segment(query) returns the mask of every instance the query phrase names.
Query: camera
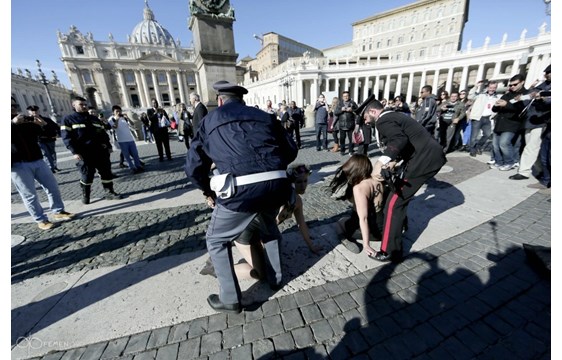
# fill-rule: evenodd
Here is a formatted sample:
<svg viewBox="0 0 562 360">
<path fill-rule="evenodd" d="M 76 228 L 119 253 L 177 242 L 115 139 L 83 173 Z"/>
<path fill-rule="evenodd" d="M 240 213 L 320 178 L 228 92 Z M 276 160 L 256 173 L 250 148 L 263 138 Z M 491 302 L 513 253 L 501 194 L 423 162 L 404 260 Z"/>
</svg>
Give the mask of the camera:
<svg viewBox="0 0 562 360">
<path fill-rule="evenodd" d="M 551 97 L 551 91 L 540 91 L 539 95 L 542 97 Z"/>
<path fill-rule="evenodd" d="M 34 122 L 35 120 L 36 119 L 32 116 L 24 116 L 24 122 Z"/>
</svg>

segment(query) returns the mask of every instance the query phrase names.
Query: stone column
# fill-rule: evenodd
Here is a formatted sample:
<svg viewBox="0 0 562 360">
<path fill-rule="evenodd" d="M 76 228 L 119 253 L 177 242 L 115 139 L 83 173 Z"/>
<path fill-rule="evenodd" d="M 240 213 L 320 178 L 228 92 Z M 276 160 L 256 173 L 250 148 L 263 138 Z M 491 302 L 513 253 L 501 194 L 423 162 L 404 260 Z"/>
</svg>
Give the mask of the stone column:
<svg viewBox="0 0 562 360">
<path fill-rule="evenodd" d="M 352 98 L 357 102 L 359 102 L 359 78 L 357 77 L 355 77 L 354 80 L 353 96 Z"/>
<path fill-rule="evenodd" d="M 388 101 L 389 97 L 390 89 L 391 76 L 389 73 L 386 77 L 384 89 L 383 98 L 387 99 Z"/>
<path fill-rule="evenodd" d="M 134 73 L 137 91 L 141 105 L 141 107 L 148 107 L 148 103 L 147 103 L 142 81 L 138 70 L 135 70 Z"/>
<path fill-rule="evenodd" d="M 407 89 L 406 97 L 405 101 L 409 104 L 409 103 L 412 99 L 413 91 L 413 87 L 415 76 L 414 72 L 409 73 Z"/>
<path fill-rule="evenodd" d="M 439 74 L 440 70 L 438 69 L 436 69 L 434 73 L 433 86 L 432 84 L 433 89 L 433 93 L 438 96 L 437 91 L 439 83 Z"/>
<path fill-rule="evenodd" d="M 368 98 L 369 94 L 369 76 L 366 76 L 365 79 L 365 83 L 363 85 L 363 101 L 364 101 Z"/>
<path fill-rule="evenodd" d="M 476 83 L 481 80 L 485 80 L 483 79 L 484 69 L 484 63 L 480 63 L 478 68 L 476 77 L 475 81 Z"/>
<path fill-rule="evenodd" d="M 510 75 L 511 77 L 519 73 L 520 59 L 521 58 L 518 58 L 514 59 L 514 64 L 513 62 L 512 69 Z"/>
<path fill-rule="evenodd" d="M 423 86 L 428 85 L 426 84 L 427 72 L 424 70 L 423 70 L 421 75 L 420 84 L 420 91 Z"/>
<path fill-rule="evenodd" d="M 373 88 L 373 92 L 378 100 L 381 100 L 379 99 L 380 83 L 380 78 L 378 74 L 377 74 L 375 78 L 375 80 Z"/>
<path fill-rule="evenodd" d="M 448 93 L 450 94 L 452 89 L 453 69 L 454 70 L 453 68 L 449 68 L 447 76 L 446 84 L 445 88 Z"/>
<path fill-rule="evenodd" d="M 335 90 L 336 92 L 338 97 L 340 97 L 340 85 L 339 87 L 340 80 L 341 79 L 337 78 L 335 80 Z"/>
<path fill-rule="evenodd" d="M 349 89 L 348 90 L 349 86 L 349 79 L 346 77 L 344 81 L 344 90 L 343 88 L 342 92 L 344 91 L 348 91 Z"/>
<path fill-rule="evenodd" d="M 501 66 L 501 61 L 499 61 L 495 63 L 494 69 L 493 73 L 492 78 L 497 78 L 500 72 Z"/>
<path fill-rule="evenodd" d="M 171 71 L 166 71 L 166 75 L 168 86 L 169 95 L 170 99 L 170 103 L 171 105 L 175 105 L 175 95 L 172 82 L 172 78 L 170 72 Z"/>
<path fill-rule="evenodd" d="M 159 86 L 158 81 L 155 70 L 151 70 L 151 73 L 153 84 L 155 95 L 155 97 L 158 102 L 161 107 L 162 105 L 162 101 Z"/>
<path fill-rule="evenodd" d="M 462 72 L 460 85 L 460 89 L 461 91 L 467 88 L 468 76 L 468 66 L 464 66 Z"/>
<path fill-rule="evenodd" d="M 140 70 L 140 74 L 144 91 L 144 98 L 147 105 L 145 106 L 150 107 L 151 105 L 151 99 L 148 84 L 146 79 L 146 75 L 144 70 Z"/>
<path fill-rule="evenodd" d="M 182 70 L 178 70 L 177 72 L 176 70 L 176 77 L 180 94 L 180 98 L 181 102 L 187 104 L 187 100 L 185 94 L 184 86 L 181 75 Z"/>
<path fill-rule="evenodd" d="M 130 108 L 131 106 L 129 100 L 129 95 L 128 91 L 124 77 L 123 72 L 121 69 L 117 69 L 116 71 L 120 83 L 120 87 L 122 88 L 122 94 L 123 106 L 125 108 Z"/>
<path fill-rule="evenodd" d="M 396 85 L 394 97 L 395 95 L 395 97 L 401 93 L 401 87 L 402 77 L 402 73 L 399 73 L 398 75 Z"/>
</svg>

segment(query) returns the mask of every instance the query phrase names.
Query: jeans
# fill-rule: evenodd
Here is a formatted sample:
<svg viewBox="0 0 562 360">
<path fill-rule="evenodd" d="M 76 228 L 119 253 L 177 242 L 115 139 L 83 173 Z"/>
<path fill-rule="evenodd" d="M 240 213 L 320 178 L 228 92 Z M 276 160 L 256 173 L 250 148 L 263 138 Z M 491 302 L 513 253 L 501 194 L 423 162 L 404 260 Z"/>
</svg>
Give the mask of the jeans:
<svg viewBox="0 0 562 360">
<path fill-rule="evenodd" d="M 57 166 L 57 157 L 55 147 L 55 141 L 50 141 L 48 142 L 39 142 L 44 158 L 45 162 L 49 164 L 51 170 L 55 170 Z"/>
<path fill-rule="evenodd" d="M 462 133 L 462 141 L 463 145 L 470 145 L 471 135 L 471 130 L 472 128 L 471 123 L 473 123 L 469 120 L 464 120 L 462 123 L 461 127 Z"/>
<path fill-rule="evenodd" d="M 144 137 L 145 142 L 152 142 L 154 141 L 154 137 L 152 133 L 148 127 L 143 126 L 142 129 L 143 135 L 143 139 Z"/>
<path fill-rule="evenodd" d="M 481 150 L 484 145 L 490 136 L 491 134 L 491 124 L 490 117 L 483 117 L 479 120 L 471 120 L 471 129 L 470 152 L 476 152 L 477 150 Z M 477 142 L 477 138 L 480 132 L 481 129 L 483 133 L 481 138 Z"/>
<path fill-rule="evenodd" d="M 35 179 L 39 183 L 47 195 L 50 207 L 53 213 L 58 213 L 65 210 L 56 179 L 46 163 L 42 159 L 30 162 L 17 162 L 12 165 L 11 170 L 11 178 L 27 210 L 36 222 L 47 221 L 48 219 L 44 212 L 39 200 L 36 190 Z"/>
<path fill-rule="evenodd" d="M 354 129 L 347 130 L 341 129 L 340 130 L 339 134 L 340 138 L 340 154 L 344 154 L 345 152 L 345 143 L 346 137 L 347 137 L 349 145 L 349 154 L 351 154 L 354 152 L 354 148 L 355 144 L 353 142 L 353 133 Z"/>
<path fill-rule="evenodd" d="M 500 133 L 493 133 L 493 155 L 496 165 L 513 165 L 516 161 L 514 147 L 512 143 L 512 140 L 515 135 L 515 132 L 504 132 Z"/>
<path fill-rule="evenodd" d="M 130 170 L 141 168 L 142 167 L 140 161 L 136 145 L 134 141 L 128 142 L 119 142 L 120 148 L 125 160 L 127 161 Z"/>
<path fill-rule="evenodd" d="M 323 137 L 323 147 L 326 151 L 328 147 L 327 128 L 327 124 L 325 123 L 323 124 L 317 124 L 315 125 L 316 129 L 316 147 L 318 151 L 319 149 L 320 151 L 322 142 L 320 138 Z"/>
<path fill-rule="evenodd" d="M 540 181 L 544 186 L 550 186 L 551 182 L 551 134 L 550 132 L 545 136 L 543 137 L 539 154 L 542 167 L 543 173 L 542 177 Z"/>
</svg>

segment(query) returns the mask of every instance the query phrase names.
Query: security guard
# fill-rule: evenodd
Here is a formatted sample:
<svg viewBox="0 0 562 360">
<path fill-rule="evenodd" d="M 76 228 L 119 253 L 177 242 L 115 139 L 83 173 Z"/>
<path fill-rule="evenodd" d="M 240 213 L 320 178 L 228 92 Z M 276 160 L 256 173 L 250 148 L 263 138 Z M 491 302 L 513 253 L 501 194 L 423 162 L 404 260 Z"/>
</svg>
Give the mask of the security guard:
<svg viewBox="0 0 562 360">
<path fill-rule="evenodd" d="M 298 151 L 295 143 L 277 120 L 262 110 L 246 106 L 243 100 L 243 95 L 249 93 L 246 88 L 224 81 L 219 81 L 212 86 L 218 93 L 218 108 L 208 114 L 201 122 L 187 155 L 185 171 L 195 186 L 201 189 L 209 204 L 214 208 L 206 236 L 207 246 L 220 287 L 220 295 L 212 294 L 206 299 L 212 308 L 218 311 L 237 313 L 241 311 L 241 293 L 234 270 L 231 249 L 233 240 L 238 237 L 256 217 L 259 222 L 262 241 L 264 245 L 267 268 L 266 272 L 268 282 L 273 289 L 279 288 L 282 282 L 281 265 L 279 254 L 279 243 L 281 235 L 275 220 L 279 207 L 290 197 L 291 185 L 286 176 L 287 165 L 295 159 Z M 213 162 L 219 175 L 211 181 L 209 175 Z M 228 189 L 218 197 L 211 189 L 211 183 L 214 190 Z M 224 180 L 215 185 L 217 179 Z"/>
<path fill-rule="evenodd" d="M 381 173 L 385 169 L 392 168 L 397 161 L 403 160 L 404 173 L 402 178 L 391 187 L 391 192 L 386 201 L 383 234 L 381 242 L 381 250 L 374 255 L 375 260 L 386 262 L 390 261 L 399 262 L 402 258 L 402 232 L 407 206 L 412 198 L 425 182 L 438 173 L 442 166 L 447 162 L 441 146 L 421 124 L 413 120 L 406 114 L 389 110 L 384 110 L 384 106 L 371 95 L 355 112 L 368 123 L 375 126 L 377 140 L 385 145 L 382 155 L 375 164 L 373 171 L 381 180 L 385 180 Z"/>
<path fill-rule="evenodd" d="M 104 124 L 96 117 L 89 114 L 87 104 L 85 99 L 81 97 L 75 97 L 72 102 L 75 112 L 65 117 L 61 126 L 61 136 L 65 145 L 79 162 L 81 175 L 82 201 L 85 204 L 89 204 L 91 187 L 96 169 L 99 173 L 103 187 L 105 191 L 105 199 L 113 200 L 120 199 L 122 197 L 113 190 L 113 177 L 111 171 L 110 153 L 112 149 L 109 138 L 105 130 Z"/>
</svg>

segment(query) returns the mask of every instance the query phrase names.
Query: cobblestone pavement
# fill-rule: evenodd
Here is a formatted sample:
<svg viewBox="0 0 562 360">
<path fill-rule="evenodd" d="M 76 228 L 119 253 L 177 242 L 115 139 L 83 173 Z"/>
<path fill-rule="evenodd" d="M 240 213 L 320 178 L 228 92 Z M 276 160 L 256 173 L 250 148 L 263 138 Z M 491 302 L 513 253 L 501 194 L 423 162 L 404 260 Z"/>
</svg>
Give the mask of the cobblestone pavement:
<svg viewBox="0 0 562 360">
<path fill-rule="evenodd" d="M 521 245 L 526 243 L 550 247 L 551 193 L 538 192 L 516 206 L 488 222 L 410 255 L 399 265 L 390 264 L 347 278 L 267 301 L 238 315 L 217 314 L 170 326 L 79 348 L 47 354 L 40 359 L 272 359 L 373 359 L 377 358 L 402 359 L 418 358 L 439 359 L 506 358 L 523 359 L 550 358 L 551 340 L 550 281 L 540 276 L 528 263 Z M 65 273 L 150 260 L 205 249 L 204 235 L 211 211 L 202 204 L 176 207 L 171 204 L 169 208 L 131 213 L 84 217 L 63 224 L 48 232 L 38 232 L 34 223 L 12 223 L 11 234 L 24 236 L 26 241 L 12 248 L 12 284 L 45 274 Z M 315 149 L 312 129 L 306 129 L 297 161 L 310 164 L 315 173 L 303 199 L 307 221 L 313 234 L 315 227 L 332 222 L 351 208 L 345 203 L 331 200 L 326 194 L 323 179 L 348 157 Z M 120 175 L 116 182 L 115 189 L 126 195 L 139 192 L 158 192 L 191 187 L 183 174 L 184 144 L 172 140 L 173 160 L 159 163 L 154 144 L 140 145 L 139 151 L 147 166 L 146 173 L 131 175 L 117 167 L 118 154 L 112 154 L 114 172 Z M 452 170 L 436 176 L 438 183 L 455 184 L 488 170 L 486 165 L 467 156 L 450 157 L 447 165 Z M 61 162 L 61 172 L 56 175 L 64 200 L 79 200 L 78 173 L 72 161 Z M 297 231 L 293 220 L 282 226 L 284 232 Z M 101 196 L 101 185 L 96 177 L 93 196 Z M 12 203 L 21 201 L 12 186 Z M 378 155 L 375 148 L 369 154 Z"/>
</svg>

